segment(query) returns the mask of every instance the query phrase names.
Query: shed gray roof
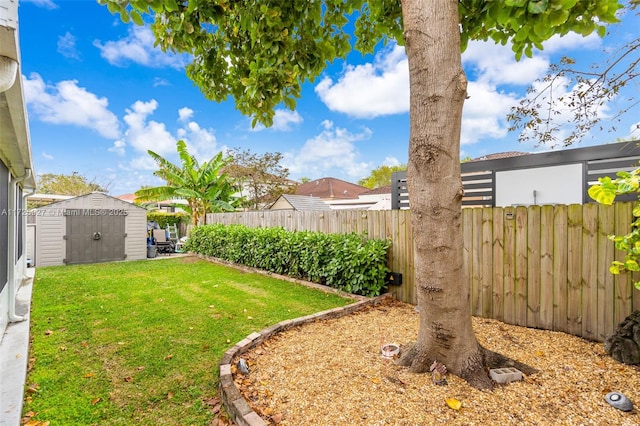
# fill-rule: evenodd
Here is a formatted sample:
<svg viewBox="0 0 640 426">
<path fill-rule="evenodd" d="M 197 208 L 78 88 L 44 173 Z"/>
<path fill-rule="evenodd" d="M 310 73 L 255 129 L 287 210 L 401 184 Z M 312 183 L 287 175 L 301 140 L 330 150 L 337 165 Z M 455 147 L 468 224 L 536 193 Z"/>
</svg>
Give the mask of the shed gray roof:
<svg viewBox="0 0 640 426">
<path fill-rule="evenodd" d="M 145 210 L 144 208 L 109 195 L 101 192 L 92 192 L 86 194 L 54 202 L 37 208 L 36 210 L 55 208 L 76 208 L 77 205 L 82 203 L 85 199 L 89 199 L 90 205 L 92 200 L 95 204 L 95 202 L 101 199 L 106 199 L 110 200 L 117 205 L 121 205 L 123 209 L 138 209 Z"/>
<path fill-rule="evenodd" d="M 330 206 L 318 197 L 288 194 L 282 194 L 274 204 L 275 205 L 280 199 L 284 199 L 291 206 L 293 210 L 302 211 L 314 211 L 331 210 Z"/>
</svg>

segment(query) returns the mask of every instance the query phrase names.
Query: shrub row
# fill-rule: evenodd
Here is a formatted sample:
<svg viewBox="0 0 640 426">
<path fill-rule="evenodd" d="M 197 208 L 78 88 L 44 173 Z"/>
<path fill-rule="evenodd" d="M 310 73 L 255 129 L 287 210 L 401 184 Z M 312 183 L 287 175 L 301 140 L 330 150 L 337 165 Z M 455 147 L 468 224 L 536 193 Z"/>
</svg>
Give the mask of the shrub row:
<svg viewBox="0 0 640 426">
<path fill-rule="evenodd" d="M 289 276 L 327 285 L 349 293 L 370 296 L 378 296 L 386 286 L 387 260 L 387 251 L 390 241 L 372 239 L 366 240 L 358 234 L 328 234 L 306 231 L 288 231 L 282 228 L 249 228 L 243 225 L 227 225 L 216 224 L 199 226 L 192 230 L 185 249 L 189 251 Z"/>
</svg>

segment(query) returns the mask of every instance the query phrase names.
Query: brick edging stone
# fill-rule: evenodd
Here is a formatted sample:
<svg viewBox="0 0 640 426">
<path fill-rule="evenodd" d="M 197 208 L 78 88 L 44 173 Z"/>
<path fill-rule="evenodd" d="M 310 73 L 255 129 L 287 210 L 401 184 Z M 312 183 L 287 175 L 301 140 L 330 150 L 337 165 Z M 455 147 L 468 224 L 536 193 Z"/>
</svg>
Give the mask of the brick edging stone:
<svg viewBox="0 0 640 426">
<path fill-rule="evenodd" d="M 222 401 L 228 413 L 238 426 L 266 426 L 267 424 L 257 413 L 253 411 L 234 383 L 231 367 L 236 357 L 267 340 L 276 334 L 291 328 L 315 321 L 337 318 L 356 312 L 370 306 L 378 305 L 393 297 L 390 293 L 377 297 L 359 301 L 343 307 L 339 307 L 294 319 L 282 321 L 259 332 L 252 333 L 225 352 L 219 364 L 220 382 L 219 388 Z"/>
</svg>

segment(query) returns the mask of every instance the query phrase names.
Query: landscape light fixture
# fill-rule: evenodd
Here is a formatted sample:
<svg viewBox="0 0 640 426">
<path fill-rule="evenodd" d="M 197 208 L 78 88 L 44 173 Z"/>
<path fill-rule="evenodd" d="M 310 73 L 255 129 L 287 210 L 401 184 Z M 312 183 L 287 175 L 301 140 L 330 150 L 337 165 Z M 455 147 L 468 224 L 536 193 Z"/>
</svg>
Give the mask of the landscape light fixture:
<svg viewBox="0 0 640 426">
<path fill-rule="evenodd" d="M 0 93 L 4 92 L 11 88 L 15 81 L 17 73 L 18 67 L 18 62 L 11 58 L 4 56 L 0 56 Z"/>
</svg>

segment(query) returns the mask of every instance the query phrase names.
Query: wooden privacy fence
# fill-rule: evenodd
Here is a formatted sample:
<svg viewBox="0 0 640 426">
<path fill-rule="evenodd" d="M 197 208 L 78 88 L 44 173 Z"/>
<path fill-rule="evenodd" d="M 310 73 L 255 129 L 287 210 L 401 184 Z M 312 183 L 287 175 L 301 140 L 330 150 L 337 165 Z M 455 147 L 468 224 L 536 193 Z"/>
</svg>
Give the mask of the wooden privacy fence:
<svg viewBox="0 0 640 426">
<path fill-rule="evenodd" d="M 629 275 L 612 276 L 607 269 L 614 257 L 621 259 L 624 253 L 617 252 L 608 238 L 610 234 L 627 234 L 632 219 L 633 203 L 616 203 L 612 207 L 595 204 L 463 209 L 463 241 L 464 278 L 470 285 L 472 315 L 497 319 L 510 324 L 564 332 L 602 342 L 628 314 L 640 307 L 640 291 L 635 290 Z M 392 271 L 403 273 L 403 285 L 390 287 L 390 291 L 401 301 L 416 303 L 413 266 L 413 242 L 409 210 L 374 211 L 350 210 L 335 210 L 322 212 L 268 211 L 210 214 L 207 219 L 208 223 L 243 224 L 249 227 L 282 227 L 289 230 L 306 230 L 330 233 L 365 233 L 372 238 L 384 238 L 392 241 L 388 265 Z"/>
</svg>

